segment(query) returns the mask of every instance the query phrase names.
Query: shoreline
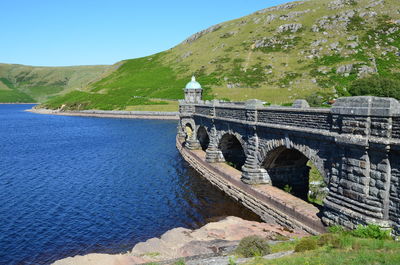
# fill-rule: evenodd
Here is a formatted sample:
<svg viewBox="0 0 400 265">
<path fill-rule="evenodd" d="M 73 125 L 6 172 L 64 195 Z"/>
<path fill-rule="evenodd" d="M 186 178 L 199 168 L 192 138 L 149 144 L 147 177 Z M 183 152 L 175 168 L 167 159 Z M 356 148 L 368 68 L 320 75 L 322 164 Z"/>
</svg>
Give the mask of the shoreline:
<svg viewBox="0 0 400 265">
<path fill-rule="evenodd" d="M 179 120 L 179 112 L 164 112 L 142 111 L 112 111 L 94 110 L 72 111 L 64 111 L 45 109 L 29 109 L 24 111 L 39 114 L 50 115 L 71 116 L 88 117 L 109 118 L 113 118 L 136 119 L 143 119 L 164 120 Z"/>
<path fill-rule="evenodd" d="M 0 105 L 28 105 L 34 104 L 36 105 L 41 103 L 19 103 L 13 102 L 15 103 L 10 103 L 0 102 Z"/>
<path fill-rule="evenodd" d="M 77 255 L 60 259 L 53 262 L 52 265 L 104 265 L 117 264 L 121 265 L 168 264 L 177 264 L 178 261 L 184 260 L 186 264 L 190 265 L 207 264 L 229 264 L 229 256 L 232 256 L 241 239 L 248 236 L 257 235 L 266 239 L 270 245 L 280 242 L 279 239 L 289 240 L 309 236 L 305 232 L 297 230 L 289 230 L 275 224 L 269 224 L 261 222 L 251 221 L 232 216 L 228 216 L 218 221 L 209 223 L 197 229 L 189 229 L 181 227 L 172 228 L 168 230 L 159 237 L 154 237 L 138 243 L 134 245 L 130 251 L 118 254 L 89 253 L 84 255 Z M 282 255 L 289 255 L 293 252 L 278 252 L 278 258 Z M 250 258 L 241 260 L 245 262 L 250 260 Z M 215 258 L 221 261 L 215 263 Z"/>
</svg>

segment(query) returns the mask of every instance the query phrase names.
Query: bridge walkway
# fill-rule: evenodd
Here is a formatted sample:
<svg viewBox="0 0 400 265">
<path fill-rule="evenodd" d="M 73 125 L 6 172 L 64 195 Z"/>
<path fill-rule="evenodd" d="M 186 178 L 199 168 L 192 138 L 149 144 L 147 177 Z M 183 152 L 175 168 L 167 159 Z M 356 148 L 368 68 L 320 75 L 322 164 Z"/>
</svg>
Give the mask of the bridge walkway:
<svg viewBox="0 0 400 265">
<path fill-rule="evenodd" d="M 270 185 L 250 185 L 246 184 L 241 181 L 241 172 L 230 166 L 224 163 L 206 163 L 205 152 L 201 150 L 190 150 L 184 147 L 184 140 L 177 137 L 176 143 L 179 151 L 187 162 L 197 171 L 214 185 L 261 217 L 266 222 L 279 224 L 288 228 L 301 229 L 311 234 L 317 234 L 325 232 L 326 228 L 322 223 L 319 216 L 319 209 L 313 205 L 302 200 L 282 190 Z"/>
</svg>

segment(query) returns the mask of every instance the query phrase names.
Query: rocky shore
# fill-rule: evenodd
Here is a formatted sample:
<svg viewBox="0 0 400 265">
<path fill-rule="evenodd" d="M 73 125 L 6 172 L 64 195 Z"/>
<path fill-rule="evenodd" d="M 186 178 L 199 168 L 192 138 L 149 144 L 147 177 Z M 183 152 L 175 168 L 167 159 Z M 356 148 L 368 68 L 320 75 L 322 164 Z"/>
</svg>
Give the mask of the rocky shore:
<svg viewBox="0 0 400 265">
<path fill-rule="evenodd" d="M 298 237 L 302 237 L 308 234 L 301 231 L 295 231 L 286 229 L 280 226 L 257 222 L 244 220 L 240 218 L 231 216 L 217 222 L 210 223 L 198 229 L 194 230 L 183 228 L 176 228 L 168 231 L 159 238 L 152 238 L 144 242 L 136 244 L 131 251 L 127 253 L 114 255 L 108 254 L 90 254 L 82 256 L 71 257 L 56 261 L 53 265 L 126 265 L 143 264 L 152 262 L 156 262 L 160 264 L 172 264 L 181 258 L 185 259 L 186 264 L 220 264 L 228 260 L 227 255 L 233 251 L 241 239 L 247 236 L 254 235 L 258 235 L 267 239 L 272 243 L 279 240 Z M 272 254 L 270 258 L 274 258 L 289 254 L 285 253 L 280 253 Z"/>
<path fill-rule="evenodd" d="M 55 115 L 72 116 L 91 117 L 114 118 L 141 119 L 146 119 L 167 120 L 178 120 L 179 112 L 164 112 L 142 111 L 111 111 L 93 110 L 71 111 L 66 111 L 46 109 L 37 108 L 33 108 L 26 111 L 39 114 L 48 114 Z"/>
</svg>

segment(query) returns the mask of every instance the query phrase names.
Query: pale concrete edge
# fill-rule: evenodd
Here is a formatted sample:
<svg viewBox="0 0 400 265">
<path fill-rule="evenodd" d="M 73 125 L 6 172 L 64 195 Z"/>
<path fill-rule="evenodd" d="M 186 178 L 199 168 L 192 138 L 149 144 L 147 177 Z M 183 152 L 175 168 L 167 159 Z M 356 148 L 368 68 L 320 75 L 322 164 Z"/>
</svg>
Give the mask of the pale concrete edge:
<svg viewBox="0 0 400 265">
<path fill-rule="evenodd" d="M 123 114 L 119 111 L 100 111 L 97 114 L 96 111 L 86 112 L 82 111 L 64 112 L 57 111 L 53 110 L 43 109 L 27 109 L 25 111 L 37 114 L 53 115 L 68 116 L 91 117 L 106 118 L 115 118 L 138 119 L 143 119 L 166 120 L 179 120 L 178 113 L 172 112 L 156 112 L 152 113 L 147 111 L 143 112 L 135 111 L 134 114 Z"/>
</svg>

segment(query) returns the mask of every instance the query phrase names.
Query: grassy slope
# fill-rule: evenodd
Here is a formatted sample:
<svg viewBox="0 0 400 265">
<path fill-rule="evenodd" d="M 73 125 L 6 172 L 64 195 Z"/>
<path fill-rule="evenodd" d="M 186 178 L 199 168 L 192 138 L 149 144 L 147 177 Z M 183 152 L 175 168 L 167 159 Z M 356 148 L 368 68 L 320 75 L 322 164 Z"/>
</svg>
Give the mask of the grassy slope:
<svg viewBox="0 0 400 265">
<path fill-rule="evenodd" d="M 366 0 L 342 1 L 348 3 L 339 8 L 329 9 L 331 0 L 312 0 L 304 2 L 298 2 L 289 8 L 272 9 L 261 11 L 239 19 L 222 23 L 217 30 L 210 30 L 194 41 L 184 42 L 168 51 L 144 58 L 123 61 L 119 69 L 100 81 L 90 84 L 84 93 L 74 92 L 47 102 L 48 107 L 57 108 L 64 104 L 66 108 L 87 108 L 124 109 L 139 105 L 152 105 L 151 98 L 177 99 L 183 97 L 182 89 L 192 74 L 196 74 L 199 80 L 206 89 L 207 98 L 215 97 L 236 100 L 245 100 L 251 98 L 257 98 L 278 104 L 292 101 L 297 98 L 303 98 L 315 92 L 336 96 L 346 95 L 346 89 L 350 83 L 357 78 L 358 68 L 362 66 L 374 67 L 374 60 L 379 75 L 400 78 L 400 56 L 395 54 L 400 45 L 400 25 L 392 22 L 400 19 L 400 14 L 397 7 L 397 0 L 386 0 L 381 4 L 366 8 L 369 4 L 377 1 Z M 301 31 L 278 33 L 278 26 L 299 22 L 302 26 Z M 337 73 L 336 68 L 346 64 L 353 64 L 355 69 L 346 76 Z M 281 42 L 270 47 L 256 48 L 255 43 L 263 39 L 267 41 L 272 39 Z M 343 14 L 349 11 L 355 12 L 350 18 L 343 20 Z M 318 25 L 319 32 L 312 31 L 313 25 Z M 355 49 L 348 46 L 355 42 L 359 45 Z M 311 46 L 317 40 L 322 40 L 322 44 Z M 324 27 L 319 23 L 322 19 L 326 20 Z M 336 42 L 339 49 L 330 48 Z M 364 16 L 364 12 L 376 12 L 369 15 Z M 385 33 L 391 29 L 395 29 L 393 33 Z M 166 104 L 159 100 L 156 104 Z M 271 16 L 276 17 L 271 21 Z"/>
<path fill-rule="evenodd" d="M 111 67 L 107 66 L 84 66 L 62 67 L 36 67 L 20 65 L 0 64 L 0 102 L 42 102 L 52 97 L 69 92 L 75 89 L 82 89 L 90 82 L 103 77 Z"/>
</svg>

